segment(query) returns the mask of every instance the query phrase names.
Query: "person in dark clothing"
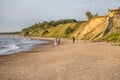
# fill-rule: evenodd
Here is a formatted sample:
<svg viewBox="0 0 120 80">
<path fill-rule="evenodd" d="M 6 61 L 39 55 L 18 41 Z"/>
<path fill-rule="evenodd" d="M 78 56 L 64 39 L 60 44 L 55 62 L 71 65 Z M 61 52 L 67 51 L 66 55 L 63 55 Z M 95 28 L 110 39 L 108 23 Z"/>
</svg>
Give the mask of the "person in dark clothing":
<svg viewBox="0 0 120 80">
<path fill-rule="evenodd" d="M 72 37 L 73 41 L 74 44 L 75 42 L 75 37 Z"/>
</svg>

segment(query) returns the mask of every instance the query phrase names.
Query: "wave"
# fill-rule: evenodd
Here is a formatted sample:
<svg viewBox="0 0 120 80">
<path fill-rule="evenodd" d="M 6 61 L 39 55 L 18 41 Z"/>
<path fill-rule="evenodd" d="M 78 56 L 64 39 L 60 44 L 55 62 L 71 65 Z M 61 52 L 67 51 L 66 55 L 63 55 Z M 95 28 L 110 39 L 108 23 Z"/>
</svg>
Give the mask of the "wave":
<svg viewBox="0 0 120 80">
<path fill-rule="evenodd" d="M 6 52 L 19 49 L 21 47 L 14 45 L 16 44 L 8 44 L 10 45 L 5 45 L 1 47 L 0 51 L 0 55 L 2 55 Z"/>
<path fill-rule="evenodd" d="M 32 47 L 37 44 L 50 43 L 47 41 L 33 40 L 28 38 L 14 37 L 0 37 L 0 55 L 4 55 L 11 54 L 16 52 L 28 50 L 32 48 L 34 48 Z"/>
</svg>

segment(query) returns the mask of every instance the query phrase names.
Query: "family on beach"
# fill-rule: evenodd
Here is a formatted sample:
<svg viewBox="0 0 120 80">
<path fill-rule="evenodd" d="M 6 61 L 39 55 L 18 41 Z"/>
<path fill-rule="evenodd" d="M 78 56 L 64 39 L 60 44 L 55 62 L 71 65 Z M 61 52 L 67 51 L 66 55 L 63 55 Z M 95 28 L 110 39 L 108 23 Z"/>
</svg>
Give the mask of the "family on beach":
<svg viewBox="0 0 120 80">
<path fill-rule="evenodd" d="M 60 45 L 61 41 L 60 38 L 54 38 L 54 45 Z M 74 44 L 75 42 L 75 37 L 72 37 L 72 40 Z"/>
</svg>

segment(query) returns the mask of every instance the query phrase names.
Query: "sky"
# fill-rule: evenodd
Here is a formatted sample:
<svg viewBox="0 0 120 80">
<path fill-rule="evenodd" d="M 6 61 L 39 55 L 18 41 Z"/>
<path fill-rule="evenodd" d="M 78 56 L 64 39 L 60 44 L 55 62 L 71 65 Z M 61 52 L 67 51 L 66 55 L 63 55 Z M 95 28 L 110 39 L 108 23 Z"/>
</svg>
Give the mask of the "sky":
<svg viewBox="0 0 120 80">
<path fill-rule="evenodd" d="M 45 21 L 55 20 L 64 19 L 75 19 L 80 21 L 82 20 L 86 20 L 85 12 L 89 11 L 94 14 L 97 13 L 100 15 L 103 15 L 108 14 L 108 9 L 114 9 L 118 7 L 120 7 L 120 0 L 0 0 L 0 32 L 9 32 L 20 31 L 24 28 L 28 27 L 36 23 L 42 22 Z"/>
</svg>

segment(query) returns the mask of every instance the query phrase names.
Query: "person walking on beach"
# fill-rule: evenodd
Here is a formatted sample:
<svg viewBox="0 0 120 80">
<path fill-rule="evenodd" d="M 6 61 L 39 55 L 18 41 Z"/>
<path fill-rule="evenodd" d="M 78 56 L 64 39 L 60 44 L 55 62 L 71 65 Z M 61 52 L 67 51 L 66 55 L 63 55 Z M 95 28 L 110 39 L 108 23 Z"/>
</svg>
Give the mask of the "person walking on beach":
<svg viewBox="0 0 120 80">
<path fill-rule="evenodd" d="M 75 43 L 75 37 L 72 37 L 73 43 Z"/>
<path fill-rule="evenodd" d="M 59 46 L 60 44 L 60 38 L 57 38 L 57 42 Z"/>
<path fill-rule="evenodd" d="M 54 45 L 58 45 L 57 40 L 57 38 L 54 38 Z"/>
</svg>

